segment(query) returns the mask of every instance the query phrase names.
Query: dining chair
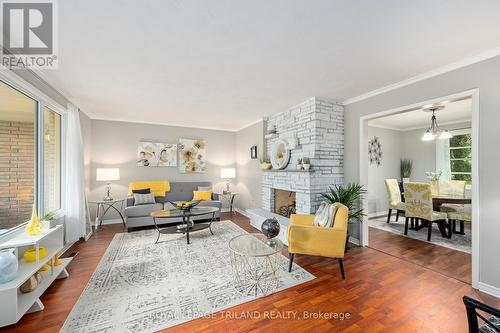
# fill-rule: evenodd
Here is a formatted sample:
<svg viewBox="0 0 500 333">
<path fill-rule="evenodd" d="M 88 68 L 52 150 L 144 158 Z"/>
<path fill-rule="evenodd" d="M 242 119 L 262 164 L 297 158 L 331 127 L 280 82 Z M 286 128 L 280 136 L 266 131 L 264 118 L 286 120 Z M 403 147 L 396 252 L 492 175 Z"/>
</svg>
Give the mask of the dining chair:
<svg viewBox="0 0 500 333">
<path fill-rule="evenodd" d="M 465 211 L 461 211 L 447 212 L 447 216 L 452 229 L 454 233 L 458 232 L 456 230 L 456 222 L 459 221 L 460 223 L 460 228 L 458 233 L 461 234 L 465 234 L 464 229 L 465 225 L 464 227 L 465 222 L 471 223 L 472 219 L 470 211 L 464 210 Z"/>
<path fill-rule="evenodd" d="M 397 179 L 385 179 L 385 183 L 387 191 L 389 203 L 389 207 L 387 219 L 387 223 L 390 223 L 391 214 L 393 209 L 396 210 L 396 222 L 398 221 L 400 213 L 405 213 L 404 204 L 401 199 L 401 194 L 399 186 L 399 183 Z"/>
<path fill-rule="evenodd" d="M 468 333 L 484 333 L 488 332 L 493 333 L 500 333 L 500 309 L 496 308 L 467 296 L 463 296 L 463 300 L 466 310 L 468 322 Z"/>
<path fill-rule="evenodd" d="M 439 181 L 438 188 L 439 190 L 438 195 L 441 196 L 461 197 L 465 197 L 466 181 L 450 180 L 443 180 Z M 440 211 L 445 212 L 464 211 L 464 204 L 442 204 Z"/>
<path fill-rule="evenodd" d="M 431 241 L 432 229 L 433 222 L 439 224 L 439 227 L 448 229 L 448 235 L 451 236 L 451 225 L 447 222 L 447 213 L 433 211 L 433 207 L 431 185 L 428 183 L 409 182 L 404 184 L 405 202 L 405 214 L 406 218 L 405 223 L 405 229 L 404 234 L 408 235 L 408 225 L 411 218 L 421 220 L 423 226 L 427 226 L 428 230 L 427 241 Z"/>
</svg>

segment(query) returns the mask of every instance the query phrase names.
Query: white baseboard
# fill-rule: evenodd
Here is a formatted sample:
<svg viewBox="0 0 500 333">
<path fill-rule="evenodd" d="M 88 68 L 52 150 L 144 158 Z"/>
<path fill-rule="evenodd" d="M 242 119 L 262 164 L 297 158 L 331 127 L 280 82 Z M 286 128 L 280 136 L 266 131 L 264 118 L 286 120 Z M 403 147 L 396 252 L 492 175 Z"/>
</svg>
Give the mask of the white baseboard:
<svg viewBox="0 0 500 333">
<path fill-rule="evenodd" d="M 385 211 L 377 212 L 367 214 L 368 216 L 368 218 L 378 217 L 387 216 L 388 212 L 388 210 Z M 395 215 L 396 213 L 394 210 L 393 213 L 390 215 Z"/>
<path fill-rule="evenodd" d="M 103 220 L 102 223 L 104 225 L 117 224 L 121 224 L 124 222 L 120 219 L 111 219 L 107 220 Z"/>
<path fill-rule="evenodd" d="M 478 285 L 478 289 L 481 291 L 496 297 L 500 298 L 500 288 L 495 287 L 482 282 L 479 282 Z"/>
<path fill-rule="evenodd" d="M 246 217 L 250 218 L 250 215 L 244 210 L 237 208 L 234 209 L 234 210 L 242 215 L 246 216 Z"/>
</svg>

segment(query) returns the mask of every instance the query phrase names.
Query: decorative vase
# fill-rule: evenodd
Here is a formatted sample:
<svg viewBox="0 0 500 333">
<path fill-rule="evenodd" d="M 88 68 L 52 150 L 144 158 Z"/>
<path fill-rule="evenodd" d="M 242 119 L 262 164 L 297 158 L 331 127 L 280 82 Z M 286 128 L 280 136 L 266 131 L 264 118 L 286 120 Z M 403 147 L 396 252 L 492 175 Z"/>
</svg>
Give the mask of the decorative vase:
<svg viewBox="0 0 500 333">
<path fill-rule="evenodd" d="M 18 261 L 16 256 L 14 253 L 13 249 L 4 249 L 0 251 L 0 284 L 8 282 L 14 279 L 18 270 Z"/>
<path fill-rule="evenodd" d="M 312 165 L 309 164 L 304 164 L 302 165 L 305 171 L 310 170 L 310 166 Z"/>
<path fill-rule="evenodd" d="M 297 170 L 302 170 L 302 164 L 297 164 L 296 167 Z"/>
<path fill-rule="evenodd" d="M 274 238 L 279 235 L 280 229 L 280 225 L 277 219 L 275 218 L 270 218 L 265 220 L 262 224 L 261 229 L 262 233 L 267 237 L 267 242 L 265 243 L 269 246 L 271 246 L 275 244 Z"/>
<path fill-rule="evenodd" d="M 32 215 L 30 220 L 29 220 L 25 230 L 27 234 L 32 235 L 37 235 L 41 233 L 44 229 L 44 225 L 41 221 L 36 212 L 35 206 L 33 205 Z"/>
</svg>

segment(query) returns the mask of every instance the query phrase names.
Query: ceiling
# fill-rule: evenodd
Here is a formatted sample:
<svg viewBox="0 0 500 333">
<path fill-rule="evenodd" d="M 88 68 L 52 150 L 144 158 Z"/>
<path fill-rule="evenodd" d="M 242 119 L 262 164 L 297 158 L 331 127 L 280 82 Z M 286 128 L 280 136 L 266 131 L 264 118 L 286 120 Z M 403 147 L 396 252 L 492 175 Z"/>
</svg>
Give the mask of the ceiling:
<svg viewBox="0 0 500 333">
<path fill-rule="evenodd" d="M 403 112 L 393 115 L 379 118 L 369 121 L 367 125 L 374 127 L 378 127 L 404 131 L 421 128 L 428 128 L 430 125 L 432 113 L 423 111 L 421 108 L 420 110 L 415 110 Z M 472 98 L 462 100 L 444 104 L 445 108 L 436 112 L 436 118 L 439 126 L 472 121 Z"/>
<path fill-rule="evenodd" d="M 59 2 L 59 70 L 45 70 L 42 77 L 93 118 L 108 119 L 236 130 L 265 116 L 280 112 L 312 96 L 327 97 L 342 101 L 373 90 L 500 47 L 500 1 L 380 0 L 376 1 L 324 0 L 151 0 L 140 2 L 136 0 L 73 0 Z"/>
</svg>

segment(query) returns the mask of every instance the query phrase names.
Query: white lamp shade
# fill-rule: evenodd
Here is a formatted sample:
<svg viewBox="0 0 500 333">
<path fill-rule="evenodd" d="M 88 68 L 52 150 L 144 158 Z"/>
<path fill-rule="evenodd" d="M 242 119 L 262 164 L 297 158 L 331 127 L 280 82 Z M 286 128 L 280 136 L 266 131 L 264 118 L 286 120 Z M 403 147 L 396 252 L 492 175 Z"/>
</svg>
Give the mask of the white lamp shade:
<svg viewBox="0 0 500 333">
<path fill-rule="evenodd" d="M 425 141 L 430 141 L 435 139 L 435 137 L 429 130 L 423 135 L 422 140 Z"/>
<path fill-rule="evenodd" d="M 439 139 L 449 139 L 453 137 L 453 135 L 447 130 L 444 131 L 440 134 Z"/>
<path fill-rule="evenodd" d="M 235 168 L 222 168 L 220 174 L 222 179 L 231 179 L 236 177 L 236 172 Z"/>
<path fill-rule="evenodd" d="M 111 181 L 120 180 L 120 177 L 119 168 L 97 168 L 96 171 L 96 181 Z"/>
</svg>

